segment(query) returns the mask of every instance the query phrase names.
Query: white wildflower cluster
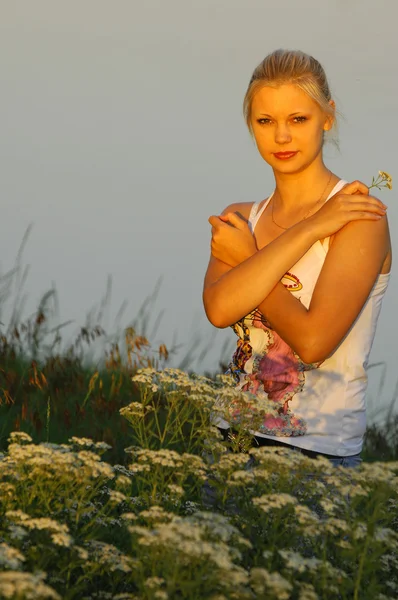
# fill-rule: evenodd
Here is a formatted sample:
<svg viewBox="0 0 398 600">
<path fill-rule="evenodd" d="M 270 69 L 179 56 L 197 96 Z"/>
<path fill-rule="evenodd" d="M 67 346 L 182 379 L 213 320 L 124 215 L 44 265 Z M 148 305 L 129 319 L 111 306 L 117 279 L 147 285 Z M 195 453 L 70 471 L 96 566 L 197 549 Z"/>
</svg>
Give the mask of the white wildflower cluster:
<svg viewBox="0 0 398 600">
<path fill-rule="evenodd" d="M 366 538 L 368 534 L 368 528 L 366 524 L 361 522 L 357 522 L 354 527 L 353 536 L 355 540 L 362 540 Z"/>
<path fill-rule="evenodd" d="M 318 594 L 317 594 L 313 585 L 312 584 L 303 582 L 300 585 L 299 595 L 298 600 L 318 600 L 319 598 Z"/>
<path fill-rule="evenodd" d="M 382 187 L 385 187 L 391 190 L 392 188 L 392 177 L 386 172 L 382 171 L 378 171 L 378 177 L 376 178 L 372 177 L 372 182 L 369 186 L 369 190 L 373 187 L 377 187 L 378 189 L 382 189 Z"/>
<path fill-rule="evenodd" d="M 234 380 L 229 376 L 219 375 L 213 380 L 197 374 L 189 374 L 181 370 L 172 368 L 166 368 L 160 371 L 149 368 L 138 370 L 136 375 L 132 376 L 132 381 L 139 384 L 146 392 L 150 391 L 154 385 L 156 390 L 160 390 L 166 394 L 177 392 L 199 402 L 205 400 L 204 405 L 208 402 L 214 403 L 216 400 L 221 405 L 226 401 L 233 399 L 240 399 L 244 400 L 248 395 L 246 393 L 237 391 L 234 387 Z"/>
<path fill-rule="evenodd" d="M 299 553 L 292 550 L 278 550 L 278 553 L 281 555 L 285 562 L 286 567 L 291 570 L 299 573 L 303 573 L 307 571 L 315 572 L 323 565 L 323 561 L 314 557 L 308 558 L 304 557 Z"/>
<path fill-rule="evenodd" d="M 174 484 L 169 484 L 168 483 L 167 488 L 169 492 L 169 495 L 177 497 L 180 497 L 184 495 L 184 490 L 181 486 Z"/>
<path fill-rule="evenodd" d="M 276 493 L 272 494 L 267 494 L 260 497 L 256 497 L 252 498 L 252 503 L 256 506 L 261 509 L 262 512 L 267 513 L 272 510 L 280 510 L 291 506 L 295 506 L 298 502 L 296 498 L 288 494 L 284 493 Z"/>
<path fill-rule="evenodd" d="M 179 453 L 175 451 L 166 449 L 155 450 L 143 449 L 137 449 L 134 453 L 139 464 L 133 463 L 128 468 L 133 472 L 137 472 L 137 466 L 146 466 L 148 471 L 159 466 L 164 474 L 163 468 L 168 468 L 176 472 L 177 475 L 185 478 L 189 475 L 193 475 L 202 480 L 206 478 L 206 466 L 203 460 L 200 456 L 187 453 Z"/>
<path fill-rule="evenodd" d="M 16 549 L 3 542 L 4 543 L 0 543 L 0 567 L 14 570 L 18 570 L 22 567 L 22 563 L 25 561 L 25 557 Z"/>
<path fill-rule="evenodd" d="M 98 442 L 94 442 L 93 439 L 73 436 L 68 440 L 71 445 L 76 447 L 80 449 L 89 449 L 94 452 L 105 452 L 113 447 L 102 441 Z"/>
<path fill-rule="evenodd" d="M 147 589 L 155 590 L 159 588 L 166 583 L 165 579 L 163 578 L 154 576 L 154 577 L 147 578 L 145 582 L 145 587 L 149 588 Z"/>
<path fill-rule="evenodd" d="M 114 469 L 115 474 L 119 474 L 125 476 L 130 480 L 131 480 L 131 475 L 130 471 L 126 467 L 122 465 L 117 464 L 113 466 L 113 471 Z"/>
<path fill-rule="evenodd" d="M 398 550 L 398 534 L 390 528 L 377 527 L 374 533 L 374 540 L 388 546 L 391 550 Z"/>
<path fill-rule="evenodd" d="M 147 554 L 152 549 L 157 553 L 164 548 L 170 560 L 181 561 L 186 565 L 192 560 L 195 565 L 199 559 L 212 565 L 213 575 L 228 586 L 243 585 L 247 583 L 247 572 L 233 562 L 237 559 L 241 560 L 241 554 L 237 546 L 251 547 L 250 542 L 241 536 L 238 530 L 230 524 L 227 518 L 218 514 L 202 512 L 198 512 L 188 517 L 180 517 L 174 516 L 168 523 L 157 523 L 155 528 L 136 526 L 130 526 L 129 530 L 136 538 L 139 545 L 146 548 Z M 213 569 L 218 569 L 215 575 Z"/>
<path fill-rule="evenodd" d="M 12 484 L 7 482 L 4 482 L 0 483 L 0 496 L 3 500 L 3 501 L 8 498 L 12 500 L 15 496 L 16 490 L 15 485 Z"/>
<path fill-rule="evenodd" d="M 21 540 L 29 535 L 27 530 L 19 525 L 9 524 L 8 529 L 11 539 L 16 540 Z"/>
<path fill-rule="evenodd" d="M 75 551 L 77 555 L 80 560 L 85 561 L 89 558 L 89 554 L 87 550 L 80 546 L 76 545 L 74 547 L 74 551 Z"/>
<path fill-rule="evenodd" d="M 398 553 L 394 552 L 392 553 L 384 553 L 380 558 L 380 566 L 383 571 L 388 571 L 392 570 L 396 572 L 394 573 L 398 573 Z"/>
<path fill-rule="evenodd" d="M 369 494 L 368 490 L 361 486 L 362 485 L 349 483 L 341 486 L 339 491 L 342 496 L 351 498 L 351 499 L 362 496 L 363 497 L 367 497 Z"/>
<path fill-rule="evenodd" d="M 169 596 L 166 590 L 160 588 L 164 588 L 166 584 L 166 580 L 161 577 L 153 576 L 147 578 L 144 583 L 144 587 L 146 591 L 148 590 L 151 598 L 155 600 L 168 600 Z"/>
<path fill-rule="evenodd" d="M 116 477 L 116 479 L 115 484 L 116 488 L 126 490 L 126 489 L 130 490 L 132 482 L 131 473 L 128 474 L 131 476 L 124 475 L 120 475 Z"/>
<path fill-rule="evenodd" d="M 108 463 L 102 462 L 97 454 L 93 452 L 89 451 L 81 451 L 76 454 L 78 458 L 82 463 L 83 465 L 89 469 L 91 477 L 96 478 L 102 477 L 112 479 L 114 478 L 114 472 L 112 468 Z"/>
<path fill-rule="evenodd" d="M 308 572 L 315 574 L 321 572 L 329 577 L 333 581 L 341 582 L 348 579 L 348 575 L 342 570 L 335 567 L 327 560 L 321 560 L 315 557 L 311 557 L 309 558 L 305 557 L 299 553 L 291 550 L 278 550 L 278 553 L 281 555 L 285 562 L 286 568 L 296 573 L 303 573 Z"/>
<path fill-rule="evenodd" d="M 215 378 L 216 382 L 220 384 L 220 386 L 224 387 L 228 387 L 235 388 L 236 386 L 236 381 L 233 375 L 231 374 L 227 374 L 221 373 L 223 374 L 216 374 Z"/>
<path fill-rule="evenodd" d="M 398 461 L 393 461 L 389 462 L 379 462 L 361 463 L 361 469 L 356 472 L 351 474 L 354 480 L 366 489 L 372 486 L 378 485 L 379 482 L 390 484 L 394 489 L 398 489 Z"/>
<path fill-rule="evenodd" d="M 129 556 L 125 555 L 114 545 L 95 540 L 90 540 L 84 544 L 89 554 L 89 561 L 94 565 L 99 564 L 112 572 L 119 571 L 126 573 L 130 573 L 135 566 L 137 566 L 137 560 Z"/>
<path fill-rule="evenodd" d="M 109 497 L 109 503 L 117 505 L 127 501 L 127 497 L 121 492 L 116 490 L 110 490 L 108 491 Z"/>
<path fill-rule="evenodd" d="M 148 473 L 152 470 L 149 464 L 141 464 L 135 463 L 130 465 L 130 470 L 133 475 L 136 475 L 142 473 Z"/>
<path fill-rule="evenodd" d="M 139 369 L 136 374 L 132 377 L 132 381 L 138 384 L 142 384 L 144 386 L 151 386 L 153 382 L 153 378 L 157 376 L 158 370 L 151 368 L 147 368 L 143 369 Z"/>
<path fill-rule="evenodd" d="M 298 452 L 293 451 L 289 448 L 266 446 L 261 446 L 259 447 L 254 447 L 249 450 L 249 454 L 253 456 L 259 464 L 267 467 L 275 472 L 283 473 L 284 472 L 294 472 L 294 469 L 298 467 L 311 467 L 312 472 L 316 471 L 316 461 Z"/>
<path fill-rule="evenodd" d="M 323 531 L 334 536 L 339 536 L 343 533 L 346 533 L 350 531 L 350 527 L 347 522 L 342 519 L 332 517 L 322 522 L 322 527 Z"/>
<path fill-rule="evenodd" d="M 8 438 L 8 442 L 17 444 L 21 445 L 25 444 L 29 444 L 33 442 L 31 436 L 24 432 L 18 431 L 13 431 L 15 432 L 11 432 Z"/>
<path fill-rule="evenodd" d="M 326 514 L 330 516 L 335 516 L 338 511 L 338 505 L 332 500 L 330 498 L 324 497 L 319 502 L 320 505 Z"/>
<path fill-rule="evenodd" d="M 69 529 L 66 524 L 62 524 L 50 518 L 45 517 L 41 518 L 32 518 L 21 510 L 11 510 L 6 512 L 6 518 L 10 521 L 23 526 L 24 529 L 32 531 L 34 530 L 39 531 L 45 531 L 50 534 L 50 537 L 53 543 L 58 546 L 69 547 L 73 544 L 73 539 L 69 534 Z"/>
<path fill-rule="evenodd" d="M 248 460 L 247 454 L 241 453 L 226 453 L 221 456 L 217 462 L 210 466 L 210 471 L 217 474 L 225 480 L 228 480 L 233 474 L 235 472 L 243 467 L 247 464 Z"/>
<path fill-rule="evenodd" d="M 153 505 L 147 509 L 140 512 L 139 516 L 147 522 L 149 523 L 168 522 L 173 519 L 175 515 L 172 513 L 165 511 L 162 507 L 157 505 Z"/>
<path fill-rule="evenodd" d="M 19 481 L 21 474 L 29 473 L 30 480 L 38 479 L 42 482 L 74 478 L 74 482 L 84 479 L 96 479 L 101 477 L 107 479 L 113 479 L 115 475 L 112 467 L 107 462 L 102 462 L 97 453 L 88 450 L 72 451 L 70 446 L 63 444 L 50 444 L 46 443 L 21 445 L 12 442 L 8 448 L 8 453 L 2 462 L 2 471 L 3 475 L 14 481 Z"/>
<path fill-rule="evenodd" d="M 153 406 L 148 404 L 144 405 L 139 402 L 133 402 L 128 405 L 119 409 L 119 413 L 123 416 L 130 419 L 142 419 L 150 412 L 154 410 Z"/>
<path fill-rule="evenodd" d="M 232 481 L 229 482 L 229 485 L 234 487 L 243 486 L 247 486 L 251 484 L 255 483 L 256 479 L 255 473 L 249 469 L 249 471 L 245 470 L 237 470 L 232 473 L 231 477 Z"/>
<path fill-rule="evenodd" d="M 49 586 L 44 583 L 46 577 L 46 573 L 42 572 L 31 573 L 15 571 L 5 571 L 0 573 L 0 598 L 11 599 L 17 598 L 33 600 L 61 600 L 59 594 Z"/>
<path fill-rule="evenodd" d="M 236 427 L 240 425 L 241 427 L 251 428 L 253 432 L 260 429 L 265 415 L 276 415 L 277 406 L 274 401 L 269 400 L 267 395 L 259 393 L 257 395 L 227 386 L 219 390 L 215 397 L 212 407 L 212 420 L 216 419 L 220 417 Z"/>
<path fill-rule="evenodd" d="M 126 521 L 136 521 L 138 518 L 136 514 L 131 512 L 127 512 L 129 513 L 125 513 L 121 514 L 121 519 L 125 520 Z"/>
<path fill-rule="evenodd" d="M 300 527 L 303 533 L 308 536 L 315 536 L 320 535 L 320 519 L 316 513 L 306 506 L 301 504 L 294 505 L 294 510 L 296 522 Z"/>
<path fill-rule="evenodd" d="M 250 570 L 250 584 L 257 596 L 265 598 L 276 598 L 279 600 L 289 600 L 293 588 L 292 584 L 277 572 L 270 572 L 266 569 L 257 567 Z"/>
<path fill-rule="evenodd" d="M 187 400 L 194 403 L 195 407 L 209 413 L 211 423 L 217 423 L 221 419 L 236 427 L 241 426 L 254 432 L 262 427 L 265 415 L 277 416 L 277 408 L 276 403 L 268 399 L 268 395 L 264 393 L 253 394 L 237 388 L 233 377 L 225 375 L 218 375 L 214 380 L 195 374 L 188 374 L 178 369 L 166 368 L 160 371 L 153 369 L 141 369 L 132 377 L 132 381 L 140 386 L 143 404 L 135 402 L 121 410 L 121 414 L 130 420 L 142 418 L 145 414 L 144 403 L 147 407 L 152 397 L 153 388 L 162 392 L 170 406 L 179 405 L 182 396 Z"/>
<path fill-rule="evenodd" d="M 350 527 L 347 522 L 342 519 L 337 519 L 332 517 L 322 522 L 322 529 L 327 533 L 334 536 L 339 536 L 343 533 L 347 533 L 350 531 Z"/>
<path fill-rule="evenodd" d="M 197 524 L 205 530 L 208 537 L 217 541 L 220 540 L 228 544 L 233 541 L 237 542 L 241 546 L 248 548 L 252 547 L 250 541 L 243 537 L 235 526 L 230 523 L 229 519 L 225 516 L 217 513 L 206 511 L 197 511 L 192 517 L 185 517 L 185 521 Z"/>
</svg>

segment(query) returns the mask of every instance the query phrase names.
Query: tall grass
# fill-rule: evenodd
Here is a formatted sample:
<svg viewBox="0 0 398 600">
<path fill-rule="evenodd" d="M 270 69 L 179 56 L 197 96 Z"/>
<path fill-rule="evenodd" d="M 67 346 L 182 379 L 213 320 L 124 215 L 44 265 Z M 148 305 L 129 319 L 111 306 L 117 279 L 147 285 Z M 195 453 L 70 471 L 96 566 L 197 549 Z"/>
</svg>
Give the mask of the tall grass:
<svg viewBox="0 0 398 600">
<path fill-rule="evenodd" d="M 101 323 L 110 299 L 111 281 L 97 311 L 92 311 L 72 342 L 66 343 L 61 336 L 70 322 L 56 324 L 57 298 L 54 287 L 43 296 L 35 313 L 22 320 L 23 292 L 27 271 L 20 266 L 20 252 L 16 267 L 0 279 L 0 311 L 13 288 L 16 294 L 8 325 L 0 324 L 0 597 L 15 600 L 41 599 L 66 600 L 311 600 L 337 598 L 344 600 L 392 600 L 398 592 L 398 485 L 398 422 L 393 403 L 379 424 L 368 427 L 363 457 L 368 461 L 357 470 L 336 469 L 323 457 L 315 461 L 298 453 L 278 448 L 250 448 L 252 439 L 245 424 L 245 409 L 252 419 L 254 398 L 236 392 L 234 382 L 219 373 L 200 375 L 188 370 L 193 359 L 198 357 L 198 337 L 180 366 L 186 370 L 170 368 L 170 359 L 177 346 L 151 345 L 151 336 L 160 322 L 161 314 L 150 332 L 148 311 L 159 288 L 147 299 L 135 320 L 111 336 Z M 212 424 L 212 415 L 232 405 L 238 401 L 237 436 L 225 441 Z"/>
<path fill-rule="evenodd" d="M 175 339 L 167 346 L 163 343 L 155 347 L 151 344 L 163 316 L 162 310 L 151 325 L 151 319 L 161 282 L 157 282 L 154 291 L 146 298 L 134 319 L 123 328 L 121 322 L 127 303 L 122 304 L 115 318 L 115 330 L 111 333 L 104 330 L 103 319 L 109 308 L 112 280 L 108 278 L 105 293 L 98 306 L 87 314 L 86 323 L 78 328 L 72 341 L 66 342 L 63 336 L 73 321 L 58 323 L 59 316 L 58 297 L 54 286 L 43 295 L 35 312 L 26 319 L 22 319 L 26 297 L 25 288 L 29 268 L 22 264 L 23 251 L 30 231 L 29 227 L 22 241 L 14 268 L 0 277 L 0 449 L 5 447 L 11 431 L 25 431 L 37 442 L 65 443 L 72 433 L 108 443 L 112 447 L 106 459 L 118 462 L 125 461 L 124 447 L 128 444 L 129 432 L 125 420 L 120 418 L 119 410 L 137 399 L 138 389 L 130 380 L 138 368 L 149 367 L 157 369 L 169 366 L 180 348 Z M 392 460 L 398 457 L 398 416 L 395 410 L 395 402 L 398 391 L 398 383 L 390 406 L 381 420 L 368 426 L 363 453 L 364 460 Z M 184 357 L 177 366 L 182 370 L 192 372 L 192 364 L 200 362 L 208 352 L 213 340 L 203 343 L 199 334 L 193 337 Z M 225 356 L 229 349 L 227 344 L 220 359 L 218 373 L 225 370 Z M 11 305 L 11 310 L 6 324 L 5 311 L 7 305 Z M 206 376 L 214 379 L 217 373 L 205 372 Z M 368 368 L 383 367 L 383 363 L 376 363 Z M 380 385 L 384 385 L 385 367 Z"/>
</svg>

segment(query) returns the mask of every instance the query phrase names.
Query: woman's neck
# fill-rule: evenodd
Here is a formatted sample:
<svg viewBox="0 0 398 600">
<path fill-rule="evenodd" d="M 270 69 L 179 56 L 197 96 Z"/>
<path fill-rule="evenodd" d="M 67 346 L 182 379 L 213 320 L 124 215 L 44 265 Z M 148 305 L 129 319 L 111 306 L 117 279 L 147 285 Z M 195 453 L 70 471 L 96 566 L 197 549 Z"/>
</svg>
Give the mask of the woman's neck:
<svg viewBox="0 0 398 600">
<path fill-rule="evenodd" d="M 274 196 L 276 205 L 278 209 L 278 214 L 292 215 L 300 213 L 314 205 L 323 196 L 325 200 L 329 193 L 340 179 L 323 164 L 316 168 L 309 168 L 302 172 L 291 174 L 287 174 L 274 171 L 275 181 L 276 183 Z"/>
</svg>

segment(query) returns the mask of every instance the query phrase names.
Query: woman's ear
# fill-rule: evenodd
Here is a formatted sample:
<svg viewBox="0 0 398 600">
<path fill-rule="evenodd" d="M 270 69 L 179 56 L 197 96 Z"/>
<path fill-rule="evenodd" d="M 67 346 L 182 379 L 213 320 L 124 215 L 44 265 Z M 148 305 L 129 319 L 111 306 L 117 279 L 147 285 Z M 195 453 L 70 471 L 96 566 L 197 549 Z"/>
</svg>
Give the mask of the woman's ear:
<svg viewBox="0 0 398 600">
<path fill-rule="evenodd" d="M 327 131 L 331 129 L 333 125 L 335 118 L 334 116 L 327 115 L 324 126 L 324 130 Z M 331 107 L 335 110 L 335 104 L 334 100 L 330 100 L 329 103 Z"/>
</svg>

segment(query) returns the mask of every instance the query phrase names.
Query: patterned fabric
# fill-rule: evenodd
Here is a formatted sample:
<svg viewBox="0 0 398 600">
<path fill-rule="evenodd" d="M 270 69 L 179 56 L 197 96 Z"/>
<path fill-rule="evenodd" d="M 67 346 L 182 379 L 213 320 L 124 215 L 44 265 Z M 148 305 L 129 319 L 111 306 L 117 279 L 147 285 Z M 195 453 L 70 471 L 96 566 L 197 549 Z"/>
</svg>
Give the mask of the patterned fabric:
<svg viewBox="0 0 398 600">
<path fill-rule="evenodd" d="M 226 371 L 235 377 L 238 389 L 275 402 L 275 412 L 266 415 L 259 431 L 265 434 L 281 436 L 299 436 L 305 434 L 307 429 L 305 421 L 294 416 L 289 409 L 289 403 L 295 395 L 303 389 L 305 381 L 305 371 L 319 367 L 323 362 L 305 364 L 297 354 L 277 333 L 257 308 L 243 319 L 234 324 L 232 328 L 238 337 L 237 348 Z M 250 341 L 252 329 L 260 329 L 264 334 L 265 343 L 262 352 L 254 352 Z M 248 359 L 252 359 L 250 372 L 246 372 L 245 367 Z"/>
</svg>

